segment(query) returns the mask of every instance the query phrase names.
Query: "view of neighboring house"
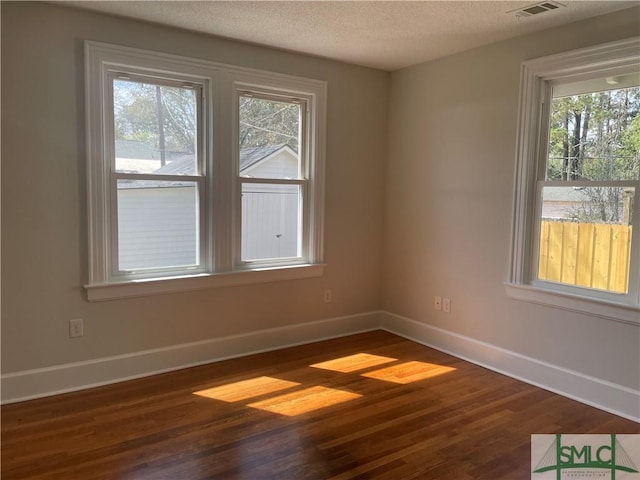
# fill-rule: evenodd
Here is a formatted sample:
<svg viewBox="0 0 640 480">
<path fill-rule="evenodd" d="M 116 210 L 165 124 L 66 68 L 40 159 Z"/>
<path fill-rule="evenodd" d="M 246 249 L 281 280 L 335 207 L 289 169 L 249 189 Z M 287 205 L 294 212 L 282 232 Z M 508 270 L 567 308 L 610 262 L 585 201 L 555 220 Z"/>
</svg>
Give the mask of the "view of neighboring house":
<svg viewBox="0 0 640 480">
<path fill-rule="evenodd" d="M 594 195 L 589 195 L 584 187 L 554 187 L 546 186 L 543 190 L 543 196 L 541 218 L 544 220 L 556 221 L 565 220 L 575 221 L 580 217 L 580 213 L 586 210 L 597 210 L 598 206 L 594 201 Z M 610 199 L 605 194 L 601 197 L 607 199 L 607 209 L 611 215 L 615 204 L 616 218 L 620 220 L 614 223 L 630 224 L 630 217 L 633 194 L 633 189 L 625 189 L 612 204 Z M 589 187 L 592 188 L 610 188 L 608 187 Z"/>
<path fill-rule="evenodd" d="M 146 142 L 137 140 L 127 140 L 117 139 L 115 143 L 116 167 L 119 172 L 140 173 L 153 173 L 163 167 L 160 150 Z M 166 165 L 187 155 L 187 152 L 178 152 L 166 150 L 165 155 L 165 163 Z M 195 169 L 181 173 L 195 173 Z"/>
<path fill-rule="evenodd" d="M 123 270 L 196 264 L 198 257 L 197 189 L 194 182 L 135 180 L 119 180 L 118 191 L 119 266 Z M 296 257 L 299 250 L 299 186 L 288 185 L 247 183 L 242 186 L 242 260 Z M 144 142 L 124 141 L 116 145 L 116 163 L 120 171 L 175 175 L 187 175 L 195 173 L 195 161 L 193 155 L 182 153 L 167 153 L 165 165 L 161 165 L 159 154 Z M 298 178 L 298 154 L 288 146 L 280 144 L 240 150 L 240 174 L 245 177 L 264 178 Z"/>
<path fill-rule="evenodd" d="M 293 185 L 244 183 L 242 187 L 242 235 L 241 242 L 242 260 L 295 257 L 300 255 L 300 203 L 301 196 L 300 187 Z M 286 178 L 299 178 L 299 160 L 296 152 L 287 145 L 279 144 L 262 147 L 248 148 L 240 150 L 240 175 L 244 177 L 285 179 Z"/>
<path fill-rule="evenodd" d="M 576 210 L 587 199 L 580 189 L 569 187 L 545 187 L 543 192 L 542 213 L 541 218 L 547 220 L 563 220 L 569 218 L 572 212 Z"/>
</svg>

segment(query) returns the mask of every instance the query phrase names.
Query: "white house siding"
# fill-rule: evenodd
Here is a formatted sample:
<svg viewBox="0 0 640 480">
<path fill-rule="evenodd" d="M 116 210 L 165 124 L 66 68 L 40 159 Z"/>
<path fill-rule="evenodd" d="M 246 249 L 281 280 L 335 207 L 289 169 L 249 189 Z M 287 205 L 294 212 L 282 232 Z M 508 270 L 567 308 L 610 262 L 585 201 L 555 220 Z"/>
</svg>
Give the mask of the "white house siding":
<svg viewBox="0 0 640 480">
<path fill-rule="evenodd" d="M 242 194 L 242 260 L 248 260 L 293 257 L 299 255 L 299 197 L 299 187 L 294 185 L 244 184 Z"/>
<path fill-rule="evenodd" d="M 119 267 L 123 270 L 191 265 L 198 262 L 198 231 L 195 187 L 176 186 L 160 187 L 157 182 L 137 181 L 135 189 L 132 184 L 126 184 L 118 192 Z M 299 255 L 300 218 L 299 211 L 300 196 L 298 186 L 267 184 L 244 184 L 242 195 L 242 260 L 249 260 L 294 257 Z M 293 178 L 298 176 L 298 160 L 287 147 L 245 169 L 244 174 L 256 178 Z"/>
<path fill-rule="evenodd" d="M 242 260 L 250 260 L 294 257 L 299 255 L 300 219 L 299 209 L 300 203 L 299 187 L 291 185 L 259 184 L 247 184 L 242 186 L 242 237 L 241 244 Z M 242 174 L 256 178 L 297 178 L 299 174 L 299 161 L 291 149 L 285 147 L 242 171 Z"/>
<path fill-rule="evenodd" d="M 123 270 L 196 264 L 198 257 L 197 235 L 198 229 L 195 186 L 132 188 L 118 190 L 119 265 Z"/>
<path fill-rule="evenodd" d="M 290 178 L 298 178 L 298 160 L 293 151 L 285 146 L 283 149 L 242 171 L 242 175 L 245 175 L 257 178 L 277 178 L 281 179 Z"/>
</svg>

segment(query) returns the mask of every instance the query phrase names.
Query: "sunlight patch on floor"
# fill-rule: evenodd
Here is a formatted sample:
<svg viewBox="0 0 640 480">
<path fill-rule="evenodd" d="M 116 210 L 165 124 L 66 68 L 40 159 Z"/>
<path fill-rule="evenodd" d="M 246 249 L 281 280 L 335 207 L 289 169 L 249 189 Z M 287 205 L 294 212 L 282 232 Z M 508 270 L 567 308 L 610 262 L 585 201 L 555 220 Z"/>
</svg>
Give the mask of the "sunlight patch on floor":
<svg viewBox="0 0 640 480">
<path fill-rule="evenodd" d="M 300 385 L 300 383 L 264 376 L 249 379 L 195 392 L 194 394 L 205 397 L 228 402 L 235 402 L 279 391 Z"/>
<path fill-rule="evenodd" d="M 379 365 L 396 361 L 397 359 L 393 358 L 363 353 L 356 354 L 331 360 L 311 365 L 309 366 L 311 367 L 329 370 L 344 373 L 348 373 Z"/>
<path fill-rule="evenodd" d="M 266 376 L 261 376 L 194 392 L 195 395 L 226 402 L 242 402 L 249 401 L 246 406 L 257 409 L 291 417 L 359 398 L 363 395 L 347 391 L 317 385 L 306 388 L 300 383 Z M 408 384 L 440 375 L 456 370 L 452 367 L 416 361 L 407 361 L 359 374 L 363 377 L 399 384 Z M 355 372 L 399 361 L 395 358 L 359 353 L 311 365 L 311 367 L 343 373 Z M 281 391 L 289 389 L 292 390 L 285 393 Z"/>
<path fill-rule="evenodd" d="M 267 411 L 287 416 L 294 416 L 352 400 L 361 397 L 361 395 L 350 392 L 319 386 L 315 386 L 309 388 L 281 395 L 264 400 L 248 404 L 249 407 Z"/>
<path fill-rule="evenodd" d="M 451 372 L 456 370 L 456 368 L 416 361 L 411 361 L 405 363 L 399 364 L 362 374 L 362 376 L 366 377 L 399 384 L 407 384 Z"/>
</svg>

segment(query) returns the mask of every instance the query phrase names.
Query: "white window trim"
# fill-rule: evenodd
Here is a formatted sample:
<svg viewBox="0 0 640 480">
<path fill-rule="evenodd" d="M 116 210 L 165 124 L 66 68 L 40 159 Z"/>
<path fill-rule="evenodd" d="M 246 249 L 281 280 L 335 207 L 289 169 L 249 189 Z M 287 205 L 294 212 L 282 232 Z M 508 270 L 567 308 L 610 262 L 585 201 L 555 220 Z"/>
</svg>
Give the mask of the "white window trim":
<svg viewBox="0 0 640 480">
<path fill-rule="evenodd" d="M 85 41 L 85 75 L 88 223 L 88 280 L 85 287 L 89 301 L 159 294 L 199 289 L 296 279 L 322 276 L 324 270 L 323 247 L 324 213 L 324 179 L 326 120 L 326 82 L 322 81 L 228 65 L 208 61 L 90 41 Z M 215 219 L 203 225 L 207 230 L 205 269 L 194 273 L 174 276 L 130 279 L 113 278 L 110 266 L 110 223 L 111 219 L 110 192 L 107 187 L 110 174 L 109 164 L 104 159 L 110 147 L 104 144 L 107 130 L 104 113 L 108 107 L 104 82 L 106 71 L 119 69 L 149 72 L 156 77 L 161 71 L 182 78 L 188 77 L 200 85 L 209 107 L 205 109 L 203 123 L 210 126 L 203 132 L 206 190 L 203 208 Z M 235 257 L 239 242 L 233 235 L 234 211 L 239 207 L 233 199 L 236 192 L 233 160 L 234 156 L 234 90 L 237 86 L 293 93 L 306 99 L 310 107 L 308 147 L 309 151 L 309 187 L 306 217 L 306 255 L 301 262 L 286 264 L 269 264 L 256 262 L 249 266 L 236 264 Z"/>
<path fill-rule="evenodd" d="M 284 101 L 289 100 L 297 100 L 303 107 L 302 130 L 302 141 L 300 156 L 302 163 L 301 178 L 286 180 L 281 179 L 247 178 L 241 176 L 239 170 L 239 149 L 238 130 L 234 130 L 233 143 L 234 170 L 233 196 L 235 216 L 233 220 L 234 248 L 233 258 L 237 270 L 245 270 L 260 267 L 290 265 L 303 262 L 307 258 L 316 258 L 322 254 L 315 239 L 311 237 L 310 223 L 309 218 L 313 212 L 312 206 L 318 193 L 313 178 L 316 174 L 310 164 L 313 157 L 311 153 L 314 147 L 313 124 L 309 117 L 310 113 L 316 110 L 313 95 L 289 91 L 284 92 L 275 85 L 265 88 L 268 84 L 263 81 L 261 87 L 257 88 L 254 79 L 245 77 L 234 83 L 234 90 L 233 95 L 234 105 L 237 105 L 241 96 L 248 93 L 257 98 L 261 98 Z M 241 209 L 240 205 L 243 183 L 298 185 L 301 189 L 302 203 L 302 208 L 301 212 L 302 222 L 301 228 L 302 232 L 300 257 L 265 260 L 252 260 L 242 261 L 241 256 Z M 233 121 L 234 126 L 239 123 L 239 119 L 234 116 Z M 290 94 L 295 93 L 295 98 Z"/>
<path fill-rule="evenodd" d="M 535 218 L 538 161 L 540 156 L 544 104 L 551 82 L 566 83 L 596 76 L 612 76 L 619 72 L 625 72 L 631 67 L 640 70 L 640 37 L 627 39 L 523 62 L 521 69 L 519 112 L 517 131 L 514 211 L 512 219 L 512 237 L 509 279 L 506 285 L 507 294 L 515 299 L 609 319 L 640 326 L 640 294 L 637 284 L 635 295 L 626 295 L 623 301 L 616 301 L 611 298 L 591 296 L 588 289 L 555 286 L 550 282 L 535 281 L 533 273 L 536 223 Z M 637 247 L 640 235 L 634 235 L 636 244 L 635 253 L 631 260 L 631 268 L 640 268 Z M 639 229 L 640 208 L 636 208 L 633 224 Z"/>
<path fill-rule="evenodd" d="M 161 175 L 145 174 L 109 173 L 110 179 L 102 179 L 115 183 L 120 179 L 127 178 L 145 180 L 183 181 L 192 182 L 198 187 L 198 204 L 206 207 L 199 209 L 199 263 L 189 267 L 188 271 L 194 275 L 205 273 L 211 270 L 211 257 L 210 238 L 206 233 L 210 228 L 210 221 L 206 213 L 212 187 L 211 177 L 205 174 L 208 169 L 207 160 L 210 156 L 210 142 L 204 133 L 208 131 L 211 119 L 207 109 L 202 108 L 205 99 L 210 97 L 210 92 L 213 78 L 174 74 L 171 82 L 158 81 L 158 84 L 187 84 L 199 90 L 198 107 L 203 118 L 199 119 L 198 126 L 200 145 L 198 145 L 198 172 L 190 176 L 182 175 Z M 121 283 L 130 280 L 135 280 L 185 274 L 185 269 L 168 267 L 156 269 L 151 273 L 137 272 L 133 274 L 121 271 L 117 275 L 112 273 L 110 279 L 108 272 L 115 272 L 118 267 L 118 259 L 113 249 L 108 248 L 109 242 L 114 245 L 117 240 L 117 199 L 111 195 L 106 201 L 110 201 L 109 210 L 109 225 L 104 225 L 111 239 L 107 242 L 106 252 L 108 263 L 107 275 L 111 283 Z M 145 72 L 137 68 L 126 67 L 126 78 L 135 81 L 148 81 L 145 77 Z M 105 137 L 113 138 L 113 116 L 107 113 L 103 118 L 109 121 L 102 125 L 103 131 L 108 132 Z M 115 79 L 123 76 L 117 65 L 102 77 L 110 84 Z M 108 171 L 107 160 L 115 157 L 112 144 L 102 144 L 106 156 L 104 168 Z M 109 105 L 112 93 L 109 85 L 102 100 L 104 108 L 111 112 Z M 116 185 L 109 185 L 113 189 Z"/>
</svg>

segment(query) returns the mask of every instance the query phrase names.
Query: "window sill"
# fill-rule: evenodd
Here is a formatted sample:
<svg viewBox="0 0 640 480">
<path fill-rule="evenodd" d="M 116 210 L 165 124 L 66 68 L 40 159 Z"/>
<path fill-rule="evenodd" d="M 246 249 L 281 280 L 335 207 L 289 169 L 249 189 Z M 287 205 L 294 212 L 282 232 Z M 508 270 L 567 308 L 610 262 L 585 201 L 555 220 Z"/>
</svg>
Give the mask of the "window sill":
<svg viewBox="0 0 640 480">
<path fill-rule="evenodd" d="M 640 307 L 617 303 L 585 297 L 543 289 L 529 285 L 513 284 L 505 284 L 507 295 L 514 299 L 547 306 L 598 317 L 633 325 L 640 326 Z"/>
<path fill-rule="evenodd" d="M 319 277 L 323 275 L 325 264 L 306 264 L 293 266 L 255 269 L 211 274 L 202 274 L 187 276 L 149 279 L 106 284 L 85 285 L 88 301 L 101 301 L 164 294 L 212 288 L 238 286 L 251 284 Z"/>
</svg>

